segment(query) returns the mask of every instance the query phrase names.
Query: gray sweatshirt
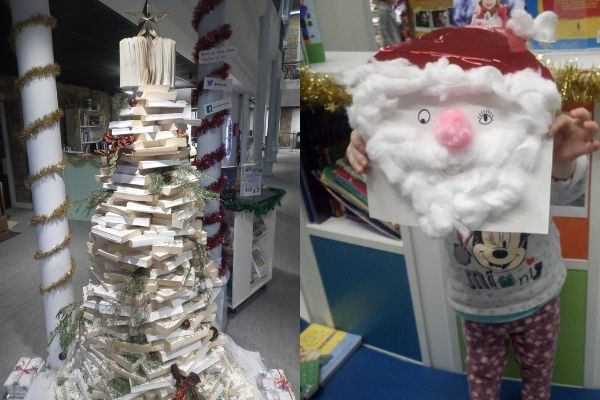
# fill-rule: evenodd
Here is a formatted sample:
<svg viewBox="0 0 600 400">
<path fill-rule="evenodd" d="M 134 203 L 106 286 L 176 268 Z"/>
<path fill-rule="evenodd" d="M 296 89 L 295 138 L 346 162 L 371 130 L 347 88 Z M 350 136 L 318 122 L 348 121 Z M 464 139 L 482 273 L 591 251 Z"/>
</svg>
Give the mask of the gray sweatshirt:
<svg viewBox="0 0 600 400">
<path fill-rule="evenodd" d="M 483 317 L 498 317 L 521 313 L 537 308 L 558 295 L 566 277 L 566 269 L 562 261 L 558 231 L 551 219 L 548 234 L 499 233 L 491 232 L 474 232 L 468 237 L 462 237 L 457 233 L 448 236 L 445 240 L 445 247 L 448 252 L 450 272 L 447 287 L 447 294 L 450 305 L 459 313 Z M 578 159 L 575 174 L 567 181 L 552 181 L 551 194 L 551 205 L 565 205 L 579 198 L 585 190 L 588 164 L 588 158 L 584 155 Z"/>
</svg>

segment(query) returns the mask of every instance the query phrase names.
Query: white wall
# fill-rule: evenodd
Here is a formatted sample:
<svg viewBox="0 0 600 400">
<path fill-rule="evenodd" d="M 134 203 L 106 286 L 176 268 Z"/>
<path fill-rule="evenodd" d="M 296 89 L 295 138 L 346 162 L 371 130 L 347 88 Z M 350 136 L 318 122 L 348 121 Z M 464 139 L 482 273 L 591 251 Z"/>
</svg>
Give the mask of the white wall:
<svg viewBox="0 0 600 400">
<path fill-rule="evenodd" d="M 326 51 L 376 51 L 378 47 L 375 41 L 375 36 L 373 24 L 372 24 L 368 0 L 314 0 L 321 37 L 323 43 Z"/>
</svg>

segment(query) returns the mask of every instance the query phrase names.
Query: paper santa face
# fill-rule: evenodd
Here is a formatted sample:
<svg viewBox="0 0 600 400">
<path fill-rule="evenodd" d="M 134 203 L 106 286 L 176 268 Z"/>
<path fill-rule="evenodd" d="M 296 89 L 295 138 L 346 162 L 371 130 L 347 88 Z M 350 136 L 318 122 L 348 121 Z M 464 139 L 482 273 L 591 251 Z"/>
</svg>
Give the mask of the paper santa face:
<svg viewBox="0 0 600 400">
<path fill-rule="evenodd" d="M 371 63 L 355 70 L 346 77 L 353 96 L 353 105 L 347 109 L 351 125 L 361 133 L 367 143 L 366 149 L 375 173 L 384 175 L 387 181 L 409 205 L 419 226 L 430 236 L 443 236 L 455 228 L 462 231 L 480 229 L 488 220 L 495 220 L 521 203 L 533 203 L 535 199 L 523 200 L 530 182 L 547 180 L 545 187 L 540 187 L 536 196 L 543 203 L 544 198 L 539 191 L 549 193 L 549 143 L 546 132 L 560 103 L 560 96 L 548 73 L 519 41 L 503 32 L 480 28 L 448 28 L 426 35 L 409 45 L 386 49 L 379 53 Z M 379 193 L 369 185 L 370 209 L 379 202 L 377 197 Z M 406 208 L 398 207 L 398 213 L 406 214 Z M 464 41 L 466 32 L 474 40 Z M 389 199 L 394 193 L 390 191 L 383 194 Z M 540 218 L 547 225 L 547 213 Z M 513 229 L 505 228 L 494 226 L 499 231 Z M 395 207 L 385 204 L 387 212 Z M 403 222 L 401 218 L 390 218 L 396 222 Z M 465 43 L 471 44 L 465 53 Z M 490 48 L 495 49 L 497 54 L 490 53 Z"/>
</svg>

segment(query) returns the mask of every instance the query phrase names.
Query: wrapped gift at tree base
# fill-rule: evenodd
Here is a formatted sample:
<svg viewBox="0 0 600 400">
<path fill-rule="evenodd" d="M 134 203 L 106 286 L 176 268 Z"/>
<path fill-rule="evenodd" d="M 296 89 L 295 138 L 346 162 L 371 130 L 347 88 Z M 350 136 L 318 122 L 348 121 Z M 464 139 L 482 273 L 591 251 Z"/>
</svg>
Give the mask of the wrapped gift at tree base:
<svg viewBox="0 0 600 400">
<path fill-rule="evenodd" d="M 23 398 L 29 389 L 33 380 L 44 367 L 44 361 L 40 358 L 35 358 L 21 357 L 16 366 L 4 383 L 4 387 L 11 399 L 12 398 Z"/>
<path fill-rule="evenodd" d="M 266 369 L 258 374 L 257 381 L 258 386 L 268 400 L 295 400 L 295 397 L 288 381 L 282 369 Z"/>
</svg>

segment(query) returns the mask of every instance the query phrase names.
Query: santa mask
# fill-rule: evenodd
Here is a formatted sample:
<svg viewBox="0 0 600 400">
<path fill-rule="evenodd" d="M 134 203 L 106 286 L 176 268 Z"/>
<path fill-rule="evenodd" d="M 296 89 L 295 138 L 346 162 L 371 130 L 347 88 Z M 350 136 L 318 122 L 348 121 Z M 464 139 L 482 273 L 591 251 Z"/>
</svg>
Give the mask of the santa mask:
<svg viewBox="0 0 600 400">
<path fill-rule="evenodd" d="M 525 12 L 516 14 L 518 23 L 509 20 L 508 26 L 512 31 L 478 27 L 467 27 L 439 29 L 411 42 L 386 48 L 377 53 L 371 63 L 360 67 L 345 77 L 353 97 L 353 105 L 347 109 L 351 126 L 362 134 L 367 143 L 367 153 L 374 167 L 382 170 L 390 184 L 398 185 L 402 195 L 409 197 L 421 228 L 430 236 L 443 236 L 453 229 L 476 230 L 487 218 L 497 217 L 518 203 L 526 189 L 525 173 L 535 169 L 542 143 L 562 100 L 548 70 L 526 49 L 524 38 L 548 31 L 537 26 Z M 555 17 L 546 15 L 541 18 L 555 22 Z"/>
</svg>

